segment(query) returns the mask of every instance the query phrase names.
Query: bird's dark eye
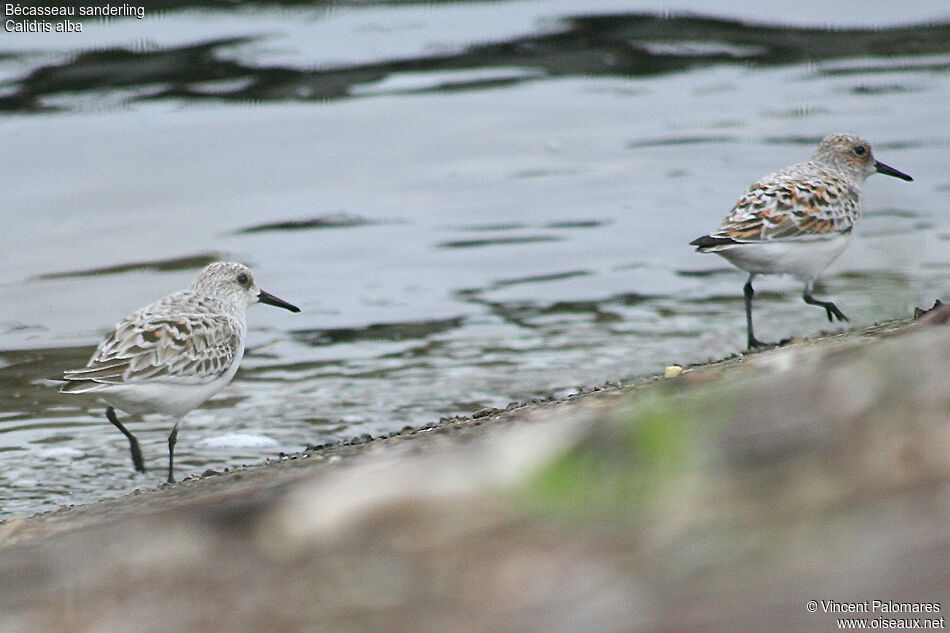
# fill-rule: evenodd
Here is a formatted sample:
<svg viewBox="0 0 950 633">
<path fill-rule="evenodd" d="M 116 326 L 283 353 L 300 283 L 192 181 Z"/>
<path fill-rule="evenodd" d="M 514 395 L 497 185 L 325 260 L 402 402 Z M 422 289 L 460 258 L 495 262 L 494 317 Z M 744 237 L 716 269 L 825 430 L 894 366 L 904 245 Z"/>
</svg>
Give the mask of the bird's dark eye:
<svg viewBox="0 0 950 633">
<path fill-rule="evenodd" d="M 238 283 L 243 286 L 247 286 L 249 283 L 249 278 L 247 274 L 242 273 L 238 275 L 237 280 Z"/>
<path fill-rule="evenodd" d="M 859 145 L 852 150 L 857 156 L 861 157 L 865 156 L 868 152 L 868 148 L 863 145 Z"/>
</svg>

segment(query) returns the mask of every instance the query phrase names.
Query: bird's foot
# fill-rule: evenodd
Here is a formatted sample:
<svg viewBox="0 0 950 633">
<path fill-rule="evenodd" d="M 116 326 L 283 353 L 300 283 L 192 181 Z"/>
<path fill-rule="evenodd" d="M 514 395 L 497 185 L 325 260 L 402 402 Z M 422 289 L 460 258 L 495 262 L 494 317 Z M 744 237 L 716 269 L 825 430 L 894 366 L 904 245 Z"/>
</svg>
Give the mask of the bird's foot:
<svg viewBox="0 0 950 633">
<path fill-rule="evenodd" d="M 828 301 L 821 301 L 814 298 L 806 291 L 803 296 L 804 301 L 809 304 L 825 308 L 828 321 L 832 322 L 836 319 L 839 321 L 849 321 L 848 317 L 832 302 Z"/>
<path fill-rule="evenodd" d="M 764 348 L 772 346 L 774 344 L 767 343 L 760 341 L 753 336 L 750 336 L 747 341 L 747 351 L 753 351 Z"/>
<path fill-rule="evenodd" d="M 839 321 L 849 321 L 848 317 L 842 313 L 838 307 L 832 302 L 827 302 L 824 307 L 825 307 L 827 315 L 829 322 L 834 322 L 835 317 Z"/>
</svg>

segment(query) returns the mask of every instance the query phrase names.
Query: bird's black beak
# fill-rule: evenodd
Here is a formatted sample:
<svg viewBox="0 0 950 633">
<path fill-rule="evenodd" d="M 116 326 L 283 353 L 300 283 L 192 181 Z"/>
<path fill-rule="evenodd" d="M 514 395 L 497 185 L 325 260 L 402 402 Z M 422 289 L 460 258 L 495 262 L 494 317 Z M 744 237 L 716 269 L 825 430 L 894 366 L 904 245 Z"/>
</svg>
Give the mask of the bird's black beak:
<svg viewBox="0 0 950 633">
<path fill-rule="evenodd" d="M 877 160 L 875 166 L 877 172 L 883 174 L 895 177 L 907 181 L 913 181 L 912 177 L 889 166 L 878 161 Z"/>
<path fill-rule="evenodd" d="M 299 308 L 268 293 L 262 290 L 258 293 L 258 298 L 260 302 L 282 308 L 295 313 L 301 312 Z"/>
</svg>

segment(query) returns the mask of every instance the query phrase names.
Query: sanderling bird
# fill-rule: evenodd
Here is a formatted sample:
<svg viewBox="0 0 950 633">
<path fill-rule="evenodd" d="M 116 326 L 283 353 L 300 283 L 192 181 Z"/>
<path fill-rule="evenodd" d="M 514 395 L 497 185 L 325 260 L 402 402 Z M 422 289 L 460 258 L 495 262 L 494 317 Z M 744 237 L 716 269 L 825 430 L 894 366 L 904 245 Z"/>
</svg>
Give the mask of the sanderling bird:
<svg viewBox="0 0 950 633">
<path fill-rule="evenodd" d="M 246 329 L 245 311 L 250 304 L 261 302 L 299 313 L 300 309 L 260 289 L 247 266 L 236 263 L 217 262 L 206 266 L 188 290 L 176 292 L 133 313 L 117 324 L 110 334 L 101 342 L 85 368 L 66 371 L 54 379 L 67 382 L 59 390 L 64 393 L 94 393 L 107 404 L 106 416 L 128 439 L 135 470 L 146 472 L 138 441 L 115 416 L 115 408 L 134 414 L 159 413 L 171 416 L 175 422 L 168 439 L 169 454 L 167 482 L 174 483 L 174 450 L 181 421 L 184 415 L 203 403 L 229 383 L 235 375 L 244 352 Z"/>
<path fill-rule="evenodd" d="M 875 160 L 869 142 L 856 136 L 845 134 L 834 134 L 823 139 L 810 159 L 767 176 L 749 187 L 716 231 L 690 242 L 701 252 L 718 254 L 749 275 L 744 290 L 748 348 L 764 346 L 754 337 L 752 319 L 753 279 L 760 274 L 789 274 L 804 282 L 803 298 L 806 303 L 824 308 L 829 320 L 849 320 L 833 302 L 816 300 L 811 293 L 813 284 L 822 271 L 844 251 L 850 241 L 853 229 L 861 213 L 861 189 L 866 178 L 876 172 L 911 181 L 910 176 Z"/>
</svg>

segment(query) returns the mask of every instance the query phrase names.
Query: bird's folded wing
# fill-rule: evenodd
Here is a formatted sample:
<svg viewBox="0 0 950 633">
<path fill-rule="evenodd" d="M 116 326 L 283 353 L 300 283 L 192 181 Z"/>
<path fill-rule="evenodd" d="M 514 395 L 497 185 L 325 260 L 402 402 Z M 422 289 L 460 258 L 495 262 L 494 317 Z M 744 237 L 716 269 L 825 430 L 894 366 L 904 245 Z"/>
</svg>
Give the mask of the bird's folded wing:
<svg viewBox="0 0 950 633">
<path fill-rule="evenodd" d="M 794 180 L 755 183 L 741 198 L 717 231 L 710 235 L 714 238 L 726 238 L 738 242 L 829 238 L 852 230 L 858 210 L 858 193 L 841 181 L 817 180 Z"/>
<path fill-rule="evenodd" d="M 157 379 L 172 382 L 200 383 L 212 381 L 227 371 L 238 353 L 241 336 L 236 323 L 227 317 L 205 315 L 157 316 L 138 313 L 120 323 L 101 344 L 85 368 L 66 371 L 61 378 L 69 382 L 85 383 L 88 388 L 90 382 L 105 385 L 125 384 Z"/>
</svg>

